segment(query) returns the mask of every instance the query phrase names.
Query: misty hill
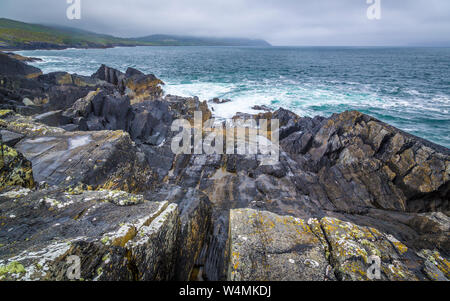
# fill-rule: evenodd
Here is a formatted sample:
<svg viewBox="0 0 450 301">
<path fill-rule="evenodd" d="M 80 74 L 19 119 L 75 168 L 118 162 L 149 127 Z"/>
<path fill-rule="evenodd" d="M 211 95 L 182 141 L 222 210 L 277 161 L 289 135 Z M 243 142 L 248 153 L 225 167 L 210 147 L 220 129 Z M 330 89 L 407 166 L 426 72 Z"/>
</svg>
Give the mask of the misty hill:
<svg viewBox="0 0 450 301">
<path fill-rule="evenodd" d="M 53 49 L 76 48 L 105 48 L 117 46 L 167 46 L 171 45 L 178 46 L 271 46 L 266 42 L 261 40 L 239 39 L 201 38 L 161 35 L 154 35 L 146 37 L 133 39 L 121 38 L 68 27 L 48 25 L 31 24 L 4 18 L 0 18 L 0 49 L 24 49 L 28 50 L 37 49 Z"/>
<path fill-rule="evenodd" d="M 134 41 L 154 43 L 161 45 L 174 46 L 271 46 L 269 43 L 263 40 L 254 39 L 238 38 L 219 38 L 197 37 L 186 36 L 168 35 L 163 35 L 160 34 L 156 35 L 152 35 L 140 38 L 135 38 Z"/>
<path fill-rule="evenodd" d="M 0 49 L 61 49 L 73 47 L 74 48 L 100 48 L 118 46 L 126 46 L 145 45 L 148 43 L 141 43 L 127 39 L 117 38 L 112 36 L 99 34 L 72 28 L 40 25 L 21 22 L 3 18 L 0 18 Z"/>
</svg>

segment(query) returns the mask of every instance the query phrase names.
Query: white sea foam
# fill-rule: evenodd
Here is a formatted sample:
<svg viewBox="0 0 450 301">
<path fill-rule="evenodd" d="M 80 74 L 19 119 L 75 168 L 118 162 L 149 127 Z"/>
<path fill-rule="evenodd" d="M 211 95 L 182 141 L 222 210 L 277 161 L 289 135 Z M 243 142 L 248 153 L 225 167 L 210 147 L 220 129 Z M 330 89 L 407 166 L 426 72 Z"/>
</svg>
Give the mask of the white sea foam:
<svg viewBox="0 0 450 301">
<path fill-rule="evenodd" d="M 265 105 L 275 109 L 283 107 L 303 116 L 329 115 L 346 110 L 360 110 L 401 128 L 449 146 L 448 129 L 450 106 L 450 95 L 444 86 L 448 80 L 445 74 L 439 71 L 432 75 L 443 84 L 435 85 L 424 78 L 412 79 L 408 76 L 396 73 L 395 67 L 391 74 L 373 72 L 362 65 L 354 65 L 353 59 L 345 64 L 345 53 L 342 61 L 335 65 L 330 61 L 330 68 L 315 68 L 325 66 L 321 61 L 321 57 L 317 57 L 317 63 L 308 63 L 308 56 L 304 57 L 301 52 L 292 54 L 296 61 L 282 62 L 274 62 L 265 59 L 264 52 L 260 58 L 256 53 L 247 63 L 245 54 L 241 57 L 241 48 L 236 53 L 228 48 L 225 53 L 219 48 L 215 52 L 207 48 L 159 47 L 147 47 L 125 48 L 118 47 L 113 49 L 74 49 L 59 51 L 23 51 L 18 53 L 22 55 L 40 58 L 44 61 L 31 63 L 45 72 L 62 71 L 84 75 L 92 75 L 102 63 L 124 72 L 127 67 L 134 67 L 146 73 L 153 73 L 167 83 L 163 88 L 167 94 L 186 96 L 197 96 L 202 100 L 209 100 L 216 97 L 233 101 L 222 104 L 209 103 L 216 117 L 229 118 L 238 112 L 257 113 L 252 107 L 256 105 Z M 399 56 L 398 61 L 402 62 L 404 56 Z M 436 71 L 443 67 L 436 66 Z M 222 59 L 226 58 L 226 65 Z"/>
<path fill-rule="evenodd" d="M 69 139 L 69 150 L 71 150 L 85 145 L 91 142 L 92 140 L 89 134 L 88 136 L 83 136 L 72 138 Z"/>
</svg>

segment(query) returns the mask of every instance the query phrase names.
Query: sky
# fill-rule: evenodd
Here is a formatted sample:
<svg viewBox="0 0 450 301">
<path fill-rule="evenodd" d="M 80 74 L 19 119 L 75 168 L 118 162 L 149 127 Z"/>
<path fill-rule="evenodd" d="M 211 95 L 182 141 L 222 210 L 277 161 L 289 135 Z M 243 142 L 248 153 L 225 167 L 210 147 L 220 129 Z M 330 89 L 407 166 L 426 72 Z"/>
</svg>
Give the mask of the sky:
<svg viewBox="0 0 450 301">
<path fill-rule="evenodd" d="M 264 39 L 274 45 L 287 46 L 450 46 L 450 0 L 444 0 L 81 0 L 81 20 L 69 20 L 66 15 L 67 0 L 0 0 L 0 17 L 35 23 L 64 25 L 122 37 L 138 37 L 153 34 L 168 34 L 216 37 L 240 37 Z M 368 2 L 380 1 L 381 16 L 380 20 L 370 20 L 367 15 Z"/>
</svg>

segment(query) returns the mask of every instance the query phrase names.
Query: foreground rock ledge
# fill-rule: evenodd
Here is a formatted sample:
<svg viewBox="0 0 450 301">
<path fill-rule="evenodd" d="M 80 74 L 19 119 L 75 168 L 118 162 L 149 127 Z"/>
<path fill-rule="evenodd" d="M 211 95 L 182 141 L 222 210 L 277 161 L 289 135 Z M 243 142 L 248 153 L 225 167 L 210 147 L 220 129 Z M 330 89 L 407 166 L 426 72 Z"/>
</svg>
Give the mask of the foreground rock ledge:
<svg viewBox="0 0 450 301">
<path fill-rule="evenodd" d="M 360 226 L 334 218 L 326 217 L 319 220 L 312 218 L 307 221 L 290 216 L 281 216 L 268 212 L 249 209 L 236 209 L 230 211 L 230 248 L 231 258 L 228 271 L 228 280 L 247 281 L 265 281 L 274 280 L 299 281 L 350 280 L 354 281 L 371 280 L 367 273 L 373 262 L 368 260 L 371 255 L 379 256 L 381 260 L 381 271 L 379 280 L 401 281 L 424 280 L 448 280 L 450 275 L 449 262 L 438 253 L 423 249 L 416 253 L 409 250 L 406 246 L 391 235 L 380 232 L 374 228 Z"/>
<path fill-rule="evenodd" d="M 189 249 L 181 250 L 180 243 L 184 246 L 192 246 L 193 250 L 201 248 L 202 236 L 196 233 L 190 233 L 193 227 L 202 232 L 206 232 L 195 217 L 199 203 L 188 203 L 189 197 L 199 199 L 194 192 L 184 196 L 185 201 L 178 205 L 167 201 L 159 202 L 152 202 L 144 200 L 143 196 L 129 194 L 122 191 L 87 191 L 80 187 L 65 190 L 57 188 L 35 191 L 25 188 L 16 188 L 0 194 L 0 210 L 2 214 L 0 232 L 0 280 L 69 280 L 67 272 L 73 263 L 67 260 L 75 255 L 80 259 L 81 269 L 81 280 L 158 280 L 189 279 L 197 254 L 191 254 Z M 183 263 L 183 267 L 177 264 L 177 260 Z M 204 216 L 200 216 L 202 221 L 208 219 Z"/>
</svg>

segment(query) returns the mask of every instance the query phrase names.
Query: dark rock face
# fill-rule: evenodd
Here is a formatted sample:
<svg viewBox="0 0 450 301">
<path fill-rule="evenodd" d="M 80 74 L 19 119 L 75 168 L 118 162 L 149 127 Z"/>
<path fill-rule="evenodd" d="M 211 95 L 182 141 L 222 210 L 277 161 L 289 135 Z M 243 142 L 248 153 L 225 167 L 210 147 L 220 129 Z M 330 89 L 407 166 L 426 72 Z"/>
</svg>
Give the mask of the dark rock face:
<svg viewBox="0 0 450 301">
<path fill-rule="evenodd" d="M 329 117 L 303 118 L 285 109 L 255 115 L 239 113 L 233 119 L 279 119 L 280 159 L 275 165 L 263 165 L 257 155 L 216 154 L 208 155 L 175 155 L 170 148 L 175 134 L 170 128 L 173 120 L 181 118 L 192 121 L 195 111 L 202 111 L 204 122 L 212 116 L 207 104 L 196 98 L 186 98 L 169 95 L 162 97 L 158 80 L 130 67 L 125 73 L 103 66 L 90 78 L 64 73 L 52 73 L 35 79 L 15 78 L 2 74 L 0 124 L 9 152 L 18 154 L 9 171 L 24 166 L 31 178 L 40 184 L 31 191 L 30 181 L 11 182 L 2 178 L 3 190 L 0 194 L 0 215 L 8 217 L 0 228 L 0 279 L 66 279 L 67 259 L 73 254 L 82 257 L 83 279 L 92 280 L 369 280 L 370 257 L 374 255 L 380 258 L 381 280 L 449 280 L 450 235 L 449 202 L 450 150 L 408 134 L 359 112 L 346 112 Z M 33 261 L 33 252 L 41 252 L 46 261 L 42 263 Z"/>
<path fill-rule="evenodd" d="M 107 95 L 103 90 L 90 92 L 85 98 L 78 99 L 71 108 L 66 111 L 63 115 L 73 123 L 78 125 L 80 130 L 88 130 L 92 131 L 99 130 L 128 130 L 132 115 L 129 98 L 127 96 L 115 95 Z"/>
<path fill-rule="evenodd" d="M 133 103 L 140 102 L 144 100 L 153 100 L 162 97 L 163 92 L 160 86 L 165 84 L 152 74 L 146 75 L 136 69 L 130 68 L 127 69 L 125 74 L 115 69 L 102 65 L 91 77 L 95 79 L 99 79 L 105 81 L 118 87 L 119 91 L 128 95 Z"/>
<path fill-rule="evenodd" d="M 224 99 L 214 98 L 211 100 L 209 101 L 216 104 L 222 104 L 227 103 L 232 101 L 229 99 Z"/>
<path fill-rule="evenodd" d="M 345 211 L 372 208 L 412 212 L 443 211 L 448 210 L 450 195 L 448 181 L 448 161 L 450 152 L 446 149 L 437 146 L 407 134 L 358 112 L 346 112 L 339 115 L 335 115 L 322 123 L 322 127 L 316 133 L 304 132 L 282 142 L 283 146 L 290 148 L 292 142 L 300 142 L 296 149 L 290 149 L 294 153 L 304 154 L 296 160 L 304 170 L 316 173 L 321 187 L 315 187 L 310 191 L 313 196 L 319 189 L 325 190 L 328 199 L 338 210 Z"/>
<path fill-rule="evenodd" d="M 167 280 L 173 278 L 175 266 L 172 259 L 176 251 L 176 238 L 179 233 L 178 212 L 177 205 L 166 202 L 149 202 L 140 197 L 117 191 L 77 191 L 54 189 L 37 192 L 29 191 L 12 191 L 1 196 L 0 209 L 11 216 L 8 221 L 13 230 L 6 234 L 7 230 L 3 226 L 0 230 L 2 246 L 0 253 L 0 261 L 6 265 L 16 262 L 23 266 L 23 272 L 12 275 L 8 273 L 2 276 L 9 280 L 68 280 L 67 272 L 70 265 L 67 260 L 70 256 L 77 255 L 81 262 L 81 278 L 88 280 Z M 23 206 L 20 210 L 13 202 L 13 197 Z M 13 252 L 19 255 L 5 259 L 5 255 Z M 11 243 L 18 240 L 18 244 Z"/>
<path fill-rule="evenodd" d="M 251 109 L 259 111 L 263 111 L 270 112 L 273 110 L 268 107 L 264 105 L 255 105 L 257 106 L 253 106 Z"/>
<path fill-rule="evenodd" d="M 23 135 L 5 130 L 1 130 L 0 133 L 3 143 L 8 146 L 13 148 L 23 137 L 24 139 L 24 135 Z"/>
<path fill-rule="evenodd" d="M 38 76 L 43 73 L 40 69 L 30 66 L 3 53 L 0 53 L 0 74 L 8 76 L 15 76 L 13 77 L 19 76 L 29 78 L 33 78 Z"/>
<path fill-rule="evenodd" d="M 115 69 L 107 67 L 106 65 L 103 65 L 90 77 L 95 78 L 102 80 L 119 87 L 119 88 L 123 89 L 122 83 L 125 78 L 125 75 L 121 72 Z"/>
</svg>

